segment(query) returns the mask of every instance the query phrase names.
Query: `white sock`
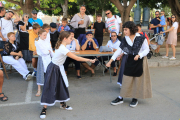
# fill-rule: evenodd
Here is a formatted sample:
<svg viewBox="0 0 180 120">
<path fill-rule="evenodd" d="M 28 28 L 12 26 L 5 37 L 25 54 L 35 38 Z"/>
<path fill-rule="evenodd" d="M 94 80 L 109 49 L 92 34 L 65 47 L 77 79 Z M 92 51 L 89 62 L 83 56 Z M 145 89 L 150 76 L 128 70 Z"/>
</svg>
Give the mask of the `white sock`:
<svg viewBox="0 0 180 120">
<path fill-rule="evenodd" d="M 121 96 L 117 96 L 121 99 L 123 98 Z"/>
<path fill-rule="evenodd" d="M 37 68 L 34 68 L 35 71 L 37 71 Z"/>
</svg>

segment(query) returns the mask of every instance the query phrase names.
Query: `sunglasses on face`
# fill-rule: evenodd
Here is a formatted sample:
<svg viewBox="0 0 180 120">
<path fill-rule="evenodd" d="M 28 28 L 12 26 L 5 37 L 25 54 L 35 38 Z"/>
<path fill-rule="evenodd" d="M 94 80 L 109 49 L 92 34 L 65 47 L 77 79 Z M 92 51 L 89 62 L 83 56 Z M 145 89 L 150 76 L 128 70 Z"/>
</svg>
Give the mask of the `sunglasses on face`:
<svg viewBox="0 0 180 120">
<path fill-rule="evenodd" d="M 176 17 L 172 17 L 170 18 L 174 18 Z"/>
<path fill-rule="evenodd" d="M 110 14 L 110 12 L 108 13 L 106 13 L 106 15 Z"/>
<path fill-rule="evenodd" d="M 34 13 L 34 15 L 37 15 L 37 13 Z"/>
<path fill-rule="evenodd" d="M 112 35 L 111 37 L 116 37 L 116 35 Z"/>
<path fill-rule="evenodd" d="M 158 15 L 160 14 L 156 14 L 154 15 Z"/>
</svg>

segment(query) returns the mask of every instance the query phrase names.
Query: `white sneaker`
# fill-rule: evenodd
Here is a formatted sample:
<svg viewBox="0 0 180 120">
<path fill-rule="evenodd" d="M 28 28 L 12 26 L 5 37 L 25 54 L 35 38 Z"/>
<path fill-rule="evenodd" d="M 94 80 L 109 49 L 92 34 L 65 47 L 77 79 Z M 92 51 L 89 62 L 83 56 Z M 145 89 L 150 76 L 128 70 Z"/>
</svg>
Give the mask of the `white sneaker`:
<svg viewBox="0 0 180 120">
<path fill-rule="evenodd" d="M 168 59 L 170 57 L 166 56 L 161 57 L 164 59 Z"/>
<path fill-rule="evenodd" d="M 176 58 L 175 57 L 171 57 L 171 58 L 168 59 L 170 60 L 176 60 Z"/>
<path fill-rule="evenodd" d="M 26 78 L 24 79 L 27 81 L 31 80 L 33 77 L 31 74 L 27 74 Z"/>
</svg>

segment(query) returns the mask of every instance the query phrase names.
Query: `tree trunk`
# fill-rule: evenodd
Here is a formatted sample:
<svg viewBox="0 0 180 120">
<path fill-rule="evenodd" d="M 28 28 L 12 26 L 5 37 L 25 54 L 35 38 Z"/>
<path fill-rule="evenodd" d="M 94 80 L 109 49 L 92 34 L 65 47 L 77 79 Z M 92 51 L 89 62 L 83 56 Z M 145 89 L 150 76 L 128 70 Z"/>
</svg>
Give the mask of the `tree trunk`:
<svg viewBox="0 0 180 120">
<path fill-rule="evenodd" d="M 64 4 L 61 4 L 61 5 L 63 9 L 63 17 L 66 18 L 68 17 L 68 0 L 64 0 Z"/>
<path fill-rule="evenodd" d="M 180 18 L 180 2 L 177 0 L 168 0 L 169 6 L 170 4 L 171 12 L 177 16 L 177 19 L 179 22 Z"/>
<path fill-rule="evenodd" d="M 105 12 L 103 7 L 102 10 L 102 21 L 105 22 Z"/>
</svg>

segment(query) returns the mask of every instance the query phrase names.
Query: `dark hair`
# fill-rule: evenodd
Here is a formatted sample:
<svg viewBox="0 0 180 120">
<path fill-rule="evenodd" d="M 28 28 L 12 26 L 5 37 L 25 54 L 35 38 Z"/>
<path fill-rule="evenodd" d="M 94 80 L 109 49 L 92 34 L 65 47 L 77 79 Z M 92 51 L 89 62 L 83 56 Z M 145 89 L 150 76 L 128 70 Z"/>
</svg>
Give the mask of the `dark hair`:
<svg viewBox="0 0 180 120">
<path fill-rule="evenodd" d="M 85 5 L 81 5 L 80 8 L 83 7 L 87 8 L 86 7 Z"/>
<path fill-rule="evenodd" d="M 67 18 L 62 18 L 62 21 L 66 21 L 67 23 Z"/>
<path fill-rule="evenodd" d="M 33 25 L 33 29 L 35 29 L 35 30 L 42 27 L 37 23 L 36 23 L 34 24 Z"/>
<path fill-rule="evenodd" d="M 102 17 L 102 15 L 101 14 L 97 14 L 96 18 L 97 17 Z"/>
<path fill-rule="evenodd" d="M 56 41 L 55 49 L 58 49 L 62 42 L 64 38 L 67 38 L 71 35 L 70 32 L 66 31 L 65 31 L 61 32 L 61 33 L 59 37 L 57 43 Z"/>
<path fill-rule="evenodd" d="M 110 34 L 115 33 L 117 37 L 117 33 L 113 31 L 114 32 L 110 32 L 112 33 Z"/>
<path fill-rule="evenodd" d="M 13 14 L 14 16 L 14 12 L 13 11 L 9 11 L 6 13 L 10 13 L 9 12 Z"/>
<path fill-rule="evenodd" d="M 141 27 L 141 24 L 138 24 L 135 26 L 140 27 Z"/>
<path fill-rule="evenodd" d="M 112 11 L 108 9 L 109 10 L 107 10 L 104 12 L 110 11 L 110 12 Z"/>
<path fill-rule="evenodd" d="M 178 22 L 177 17 L 174 13 L 171 17 L 170 26 L 172 26 L 173 25 L 172 16 L 175 16 L 175 22 Z"/>
<path fill-rule="evenodd" d="M 50 25 L 45 23 L 44 25 L 43 23 L 42 29 L 45 29 L 50 28 Z"/>
<path fill-rule="evenodd" d="M 38 31 L 38 35 L 42 34 L 43 32 L 47 32 L 43 29 L 41 29 Z"/>
<path fill-rule="evenodd" d="M 4 7 L 0 7 L 0 14 L 1 12 L 2 11 L 4 10 Z"/>
<path fill-rule="evenodd" d="M 126 21 L 123 25 L 123 28 L 129 28 L 130 30 L 130 34 L 133 35 L 138 31 L 138 29 L 134 22 L 130 21 L 127 22 Z"/>
</svg>

